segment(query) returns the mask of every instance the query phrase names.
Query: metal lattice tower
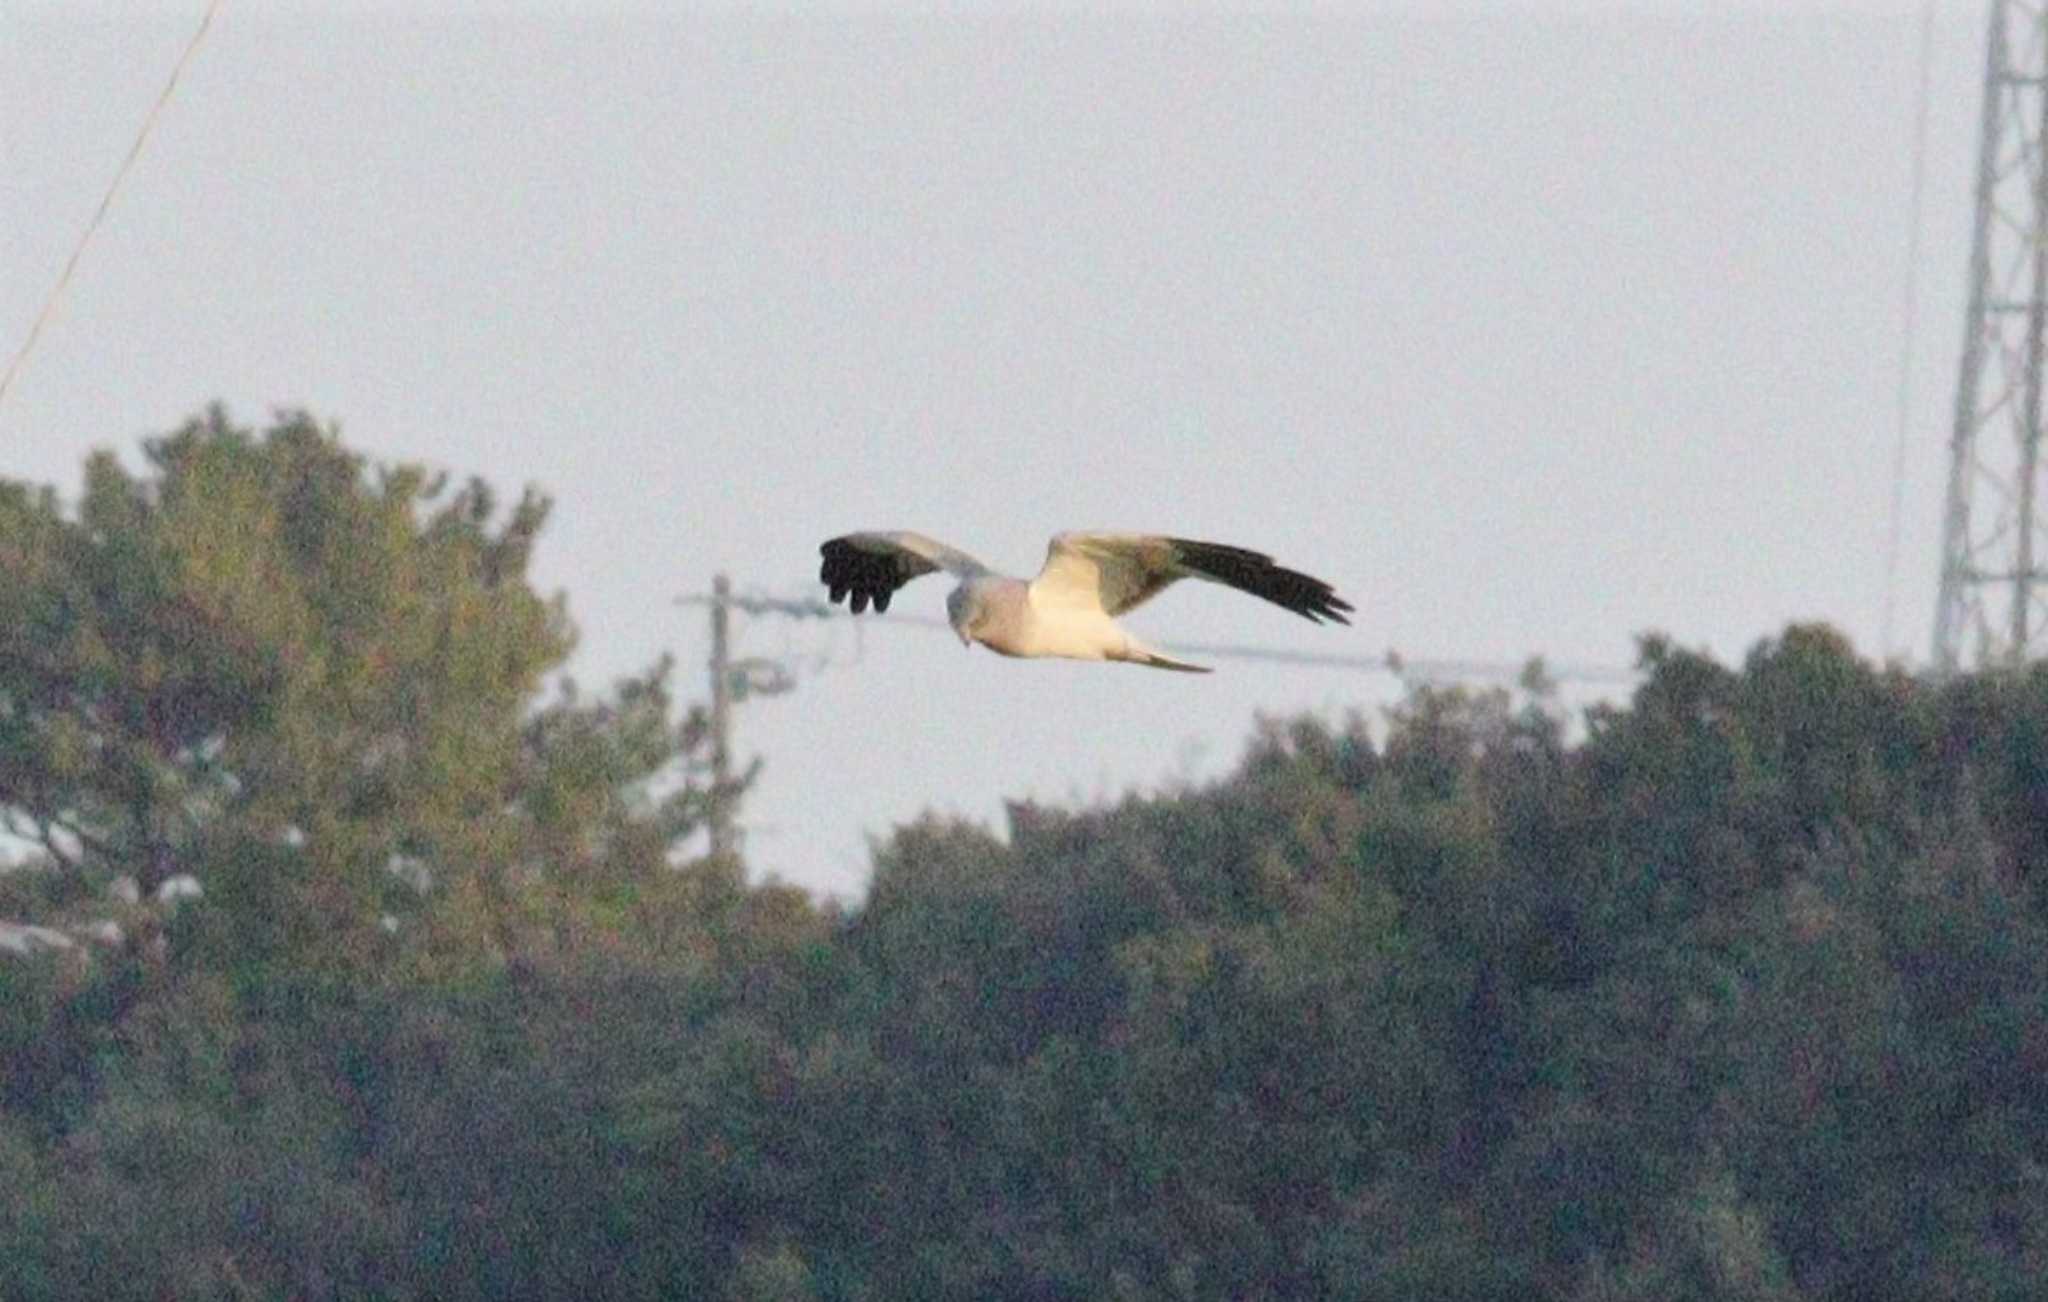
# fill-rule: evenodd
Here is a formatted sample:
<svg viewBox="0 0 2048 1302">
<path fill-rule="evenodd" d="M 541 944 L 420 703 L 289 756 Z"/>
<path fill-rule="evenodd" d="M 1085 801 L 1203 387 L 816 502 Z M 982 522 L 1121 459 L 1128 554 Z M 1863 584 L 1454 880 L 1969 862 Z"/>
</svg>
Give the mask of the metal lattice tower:
<svg viewBox="0 0 2048 1302">
<path fill-rule="evenodd" d="M 2048 135 L 2048 12 L 2041 0 L 1991 0 L 1968 299 L 1942 539 L 1941 575 L 1932 649 L 1935 672 L 1945 674 L 1961 668 L 1967 640 L 1980 664 L 2016 664 L 2048 651 L 2048 547 L 2040 517 L 2044 325 L 2048 325 L 2048 159 L 2044 159 L 2044 135 Z"/>
</svg>

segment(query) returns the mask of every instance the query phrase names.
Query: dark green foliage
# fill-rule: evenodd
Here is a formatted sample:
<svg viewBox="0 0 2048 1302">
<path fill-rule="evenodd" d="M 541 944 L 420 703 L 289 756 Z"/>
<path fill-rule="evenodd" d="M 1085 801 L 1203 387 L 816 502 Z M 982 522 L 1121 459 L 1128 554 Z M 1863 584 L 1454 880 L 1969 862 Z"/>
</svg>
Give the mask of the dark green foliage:
<svg viewBox="0 0 2048 1302">
<path fill-rule="evenodd" d="M 565 686 L 554 704 L 532 709 L 543 675 L 560 664 L 573 638 L 562 602 L 537 595 L 524 579 L 530 549 L 549 507 L 531 490 L 499 520 L 492 491 L 478 480 L 454 491 L 415 465 L 371 467 L 304 414 L 286 414 L 261 433 L 236 427 L 219 410 L 145 446 L 149 474 L 133 477 L 110 454 L 94 454 L 76 511 L 64 511 L 54 493 L 0 482 L 0 822 L 45 852 L 35 876 L 52 908 L 91 895 L 123 876 L 147 897 L 174 875 L 192 874 L 212 903 L 191 942 L 228 956 L 254 981 L 266 962 L 345 969 L 380 968 L 396 950 L 421 969 L 451 970 L 555 945 L 632 905 L 633 887 L 704 814 L 700 787 L 667 779 L 704 743 L 701 719 L 671 724 L 666 663 L 599 700 Z"/>
<path fill-rule="evenodd" d="M 1701 1299 L 2034 1298 L 2048 1261 L 2048 671 L 1984 674 L 1935 685 L 1866 665 L 1829 629 L 1793 626 L 1733 668 L 1646 638 L 1641 687 L 1572 735 L 1532 671 L 1523 694 L 1420 691 L 1394 712 L 1377 744 L 1360 722 L 1262 724 L 1237 772 L 1215 785 L 1080 811 L 1014 806 L 1006 835 L 928 818 L 880 845 L 869 900 L 849 915 L 673 853 L 705 811 L 687 763 L 703 742 L 700 716 L 675 721 L 664 665 L 602 697 L 536 691 L 566 645 L 566 619 L 520 577 L 543 510 L 531 497 L 500 527 L 481 485 L 447 497 L 415 470 L 368 471 L 301 417 L 256 436 L 212 418 L 152 447 L 149 480 L 96 459 L 77 515 L 20 486 L 0 486 L 0 805 L 41 853 L 0 880 L 0 918 L 58 923 L 94 915 L 117 873 L 149 882 L 162 854 L 206 884 L 199 904 L 122 910 L 123 942 L 0 960 L 0 1295 L 8 1298 Z"/>
</svg>

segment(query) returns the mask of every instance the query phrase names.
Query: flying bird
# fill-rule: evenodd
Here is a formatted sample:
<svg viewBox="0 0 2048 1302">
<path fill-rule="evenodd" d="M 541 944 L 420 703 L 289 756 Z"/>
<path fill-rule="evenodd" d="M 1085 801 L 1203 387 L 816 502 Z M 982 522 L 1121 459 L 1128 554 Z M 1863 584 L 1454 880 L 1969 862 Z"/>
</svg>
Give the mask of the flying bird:
<svg viewBox="0 0 2048 1302">
<path fill-rule="evenodd" d="M 965 553 L 913 531 L 849 533 L 821 544 L 821 577 L 833 602 L 849 601 L 852 612 L 886 611 L 897 589 L 914 579 L 943 569 L 960 580 L 947 599 L 949 621 L 964 645 L 979 643 L 1005 656 L 1120 661 L 1185 672 L 1211 672 L 1208 668 L 1170 657 L 1134 637 L 1115 620 L 1183 577 L 1221 583 L 1266 600 L 1318 623 L 1327 619 L 1348 625 L 1344 612 L 1354 610 L 1328 583 L 1279 565 L 1268 555 L 1239 547 L 1150 534 L 1066 531 L 1052 538 L 1042 570 L 1029 582 L 997 573 Z"/>
</svg>

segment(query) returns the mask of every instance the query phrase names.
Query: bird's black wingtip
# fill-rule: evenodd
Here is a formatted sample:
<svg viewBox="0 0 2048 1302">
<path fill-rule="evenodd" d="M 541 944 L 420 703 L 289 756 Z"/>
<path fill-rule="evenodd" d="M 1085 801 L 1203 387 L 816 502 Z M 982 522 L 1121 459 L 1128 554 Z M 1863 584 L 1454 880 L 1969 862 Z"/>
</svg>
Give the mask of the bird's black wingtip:
<svg viewBox="0 0 2048 1302">
<path fill-rule="evenodd" d="M 1316 614 L 1322 618 L 1347 627 L 1351 624 L 1348 614 L 1355 613 L 1355 608 L 1352 604 L 1331 592 L 1322 599 L 1316 609 Z"/>
<path fill-rule="evenodd" d="M 871 604 L 878 613 L 885 612 L 895 591 L 905 580 L 891 557 L 868 551 L 854 544 L 849 537 L 837 537 L 821 544 L 820 581 L 826 585 L 831 603 L 847 601 L 853 614 L 863 614 Z"/>
<path fill-rule="evenodd" d="M 1247 548 L 1180 538 L 1170 540 L 1187 566 L 1207 576 L 1292 611 L 1317 624 L 1329 621 L 1348 626 L 1352 605 L 1337 595 L 1330 584 L 1307 574 L 1279 565 L 1270 555 Z"/>
</svg>

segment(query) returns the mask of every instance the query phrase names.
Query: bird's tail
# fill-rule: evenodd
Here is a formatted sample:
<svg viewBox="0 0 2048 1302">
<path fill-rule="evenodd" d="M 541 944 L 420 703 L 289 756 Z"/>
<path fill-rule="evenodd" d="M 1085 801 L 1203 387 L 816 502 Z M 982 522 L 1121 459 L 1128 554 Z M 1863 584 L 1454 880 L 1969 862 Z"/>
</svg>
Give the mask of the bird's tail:
<svg viewBox="0 0 2048 1302">
<path fill-rule="evenodd" d="M 1170 657 L 1127 634 L 1122 655 L 1114 655 L 1109 658 L 1150 667 L 1188 673 L 1211 673 L 1213 669 Z"/>
<path fill-rule="evenodd" d="M 1155 652 L 1149 652 L 1140 657 L 1134 658 L 1133 662 L 1146 666 L 1182 672 L 1204 674 L 1214 672 L 1211 667 L 1202 666 L 1168 657 Z"/>
</svg>

